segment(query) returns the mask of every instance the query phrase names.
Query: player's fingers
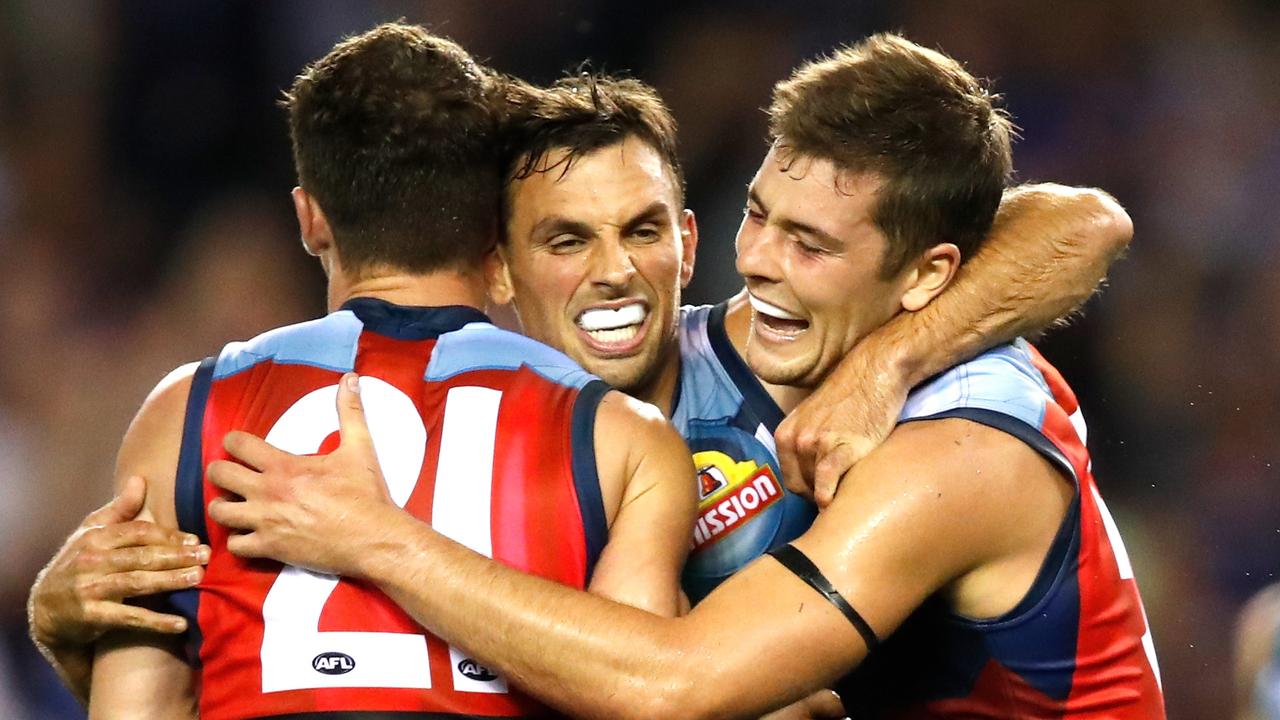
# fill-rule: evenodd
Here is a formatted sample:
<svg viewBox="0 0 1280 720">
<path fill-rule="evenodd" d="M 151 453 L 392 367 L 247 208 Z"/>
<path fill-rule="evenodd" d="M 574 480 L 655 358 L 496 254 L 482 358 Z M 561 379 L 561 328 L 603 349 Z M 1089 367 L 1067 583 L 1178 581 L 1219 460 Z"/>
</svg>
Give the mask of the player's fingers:
<svg viewBox="0 0 1280 720">
<path fill-rule="evenodd" d="M 112 549 L 142 546 L 195 546 L 199 541 L 196 536 L 176 529 L 163 527 L 153 522 L 140 520 L 117 523 L 100 528 L 94 535 L 93 541 L 96 546 L 105 549 Z"/>
<path fill-rule="evenodd" d="M 821 690 L 813 694 L 806 700 L 807 708 L 812 718 L 846 718 L 847 714 L 839 695 L 834 690 Z"/>
<path fill-rule="evenodd" d="M 293 456 L 271 445 L 261 438 L 242 431 L 233 431 L 226 434 L 223 439 L 223 447 L 231 456 L 248 466 L 258 470 L 263 470 L 271 464 L 287 460 Z"/>
<path fill-rule="evenodd" d="M 258 496 L 262 485 L 262 478 L 261 474 L 238 463 L 224 460 L 220 460 L 209 464 L 206 470 L 206 477 L 213 485 L 227 491 L 246 498 Z"/>
<path fill-rule="evenodd" d="M 142 510 L 144 503 L 146 491 L 145 481 L 140 476 L 131 476 L 126 479 L 119 492 L 110 502 L 91 513 L 85 518 L 84 525 L 105 525 L 133 520 Z"/>
<path fill-rule="evenodd" d="M 101 602 L 91 607 L 88 616 L 94 625 L 102 630 L 122 628 L 168 634 L 177 634 L 185 631 L 189 623 L 181 616 L 156 612 L 145 608 L 113 602 Z"/>
<path fill-rule="evenodd" d="M 260 515 L 251 503 L 244 501 L 233 501 L 222 498 L 216 498 L 208 504 L 209 517 L 222 526 L 235 530 L 255 530 L 260 521 Z"/>
<path fill-rule="evenodd" d="M 110 572 L 126 572 L 136 570 L 163 571 L 198 566 L 208 562 L 211 549 L 205 545 L 149 545 L 148 546 L 121 548 L 113 550 L 106 554 L 106 565 Z"/>
<path fill-rule="evenodd" d="M 226 544 L 227 550 L 237 557 L 246 558 L 260 558 L 269 557 L 256 533 L 246 533 L 229 535 Z"/>
<path fill-rule="evenodd" d="M 94 581 L 91 594 L 95 600 L 108 600 L 117 601 L 127 598 L 183 590 L 196 586 L 204 578 L 204 567 L 198 566 L 161 571 L 137 570 L 106 575 Z"/>
<path fill-rule="evenodd" d="M 810 489 L 805 481 L 795 449 L 795 425 L 788 420 L 782 422 L 775 433 L 776 449 L 784 486 L 791 492 L 806 497 L 810 497 Z"/>
<path fill-rule="evenodd" d="M 847 444 L 841 443 L 833 446 L 817 461 L 815 468 L 814 502 L 821 508 L 825 508 L 831 503 L 838 488 L 840 482 L 852 466 L 854 459 L 854 453 L 852 447 Z"/>
<path fill-rule="evenodd" d="M 351 449 L 358 452 L 372 452 L 373 444 L 366 420 L 360 393 L 361 378 L 356 373 L 345 373 L 341 379 L 337 397 L 337 407 L 341 447 Z"/>
</svg>

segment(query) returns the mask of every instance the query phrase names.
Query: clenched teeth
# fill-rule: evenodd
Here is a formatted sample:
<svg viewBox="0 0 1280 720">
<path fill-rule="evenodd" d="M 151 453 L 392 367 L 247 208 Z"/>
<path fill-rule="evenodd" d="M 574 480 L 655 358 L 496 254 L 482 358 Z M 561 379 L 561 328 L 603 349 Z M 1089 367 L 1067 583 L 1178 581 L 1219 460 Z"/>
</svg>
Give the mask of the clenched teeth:
<svg viewBox="0 0 1280 720">
<path fill-rule="evenodd" d="M 641 303 L 632 303 L 615 309 L 603 308 L 594 308 L 583 311 L 577 318 L 578 325 L 596 337 L 603 337 L 596 334 L 600 331 L 615 331 L 632 326 L 630 335 L 634 336 L 635 328 L 644 321 L 647 313 L 645 306 Z"/>
</svg>

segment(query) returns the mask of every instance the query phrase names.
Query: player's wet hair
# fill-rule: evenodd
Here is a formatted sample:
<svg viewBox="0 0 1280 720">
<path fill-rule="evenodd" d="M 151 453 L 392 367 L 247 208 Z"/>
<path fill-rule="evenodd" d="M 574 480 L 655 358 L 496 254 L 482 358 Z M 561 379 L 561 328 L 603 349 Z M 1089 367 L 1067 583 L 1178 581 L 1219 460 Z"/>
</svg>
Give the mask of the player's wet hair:
<svg viewBox="0 0 1280 720">
<path fill-rule="evenodd" d="M 622 143 L 629 137 L 636 137 L 651 146 L 668 166 L 678 195 L 677 203 L 682 206 L 684 198 L 684 177 L 678 155 L 676 123 L 669 109 L 652 87 L 638 80 L 583 72 L 562 78 L 548 87 L 537 87 L 513 78 L 506 78 L 499 106 L 504 139 L 502 164 L 507 182 L 524 179 L 538 172 L 567 172 L 576 160 L 597 150 Z M 569 152 L 551 162 L 550 155 L 562 149 Z"/>
<path fill-rule="evenodd" d="M 771 135 L 785 158 L 810 157 L 830 160 L 840 169 L 852 173 L 872 172 L 883 178 L 872 217 L 889 244 L 880 267 L 884 277 L 892 277 L 928 247 L 947 241 L 960 247 L 962 259 L 972 256 L 988 233 L 1012 168 L 1010 122 L 987 89 L 955 60 L 892 34 L 878 34 L 798 68 L 790 78 L 776 85 L 769 110 Z"/>
<path fill-rule="evenodd" d="M 316 199 L 329 220 L 344 268 L 357 273 L 383 266 L 417 273 L 473 265 L 494 245 L 501 186 L 496 115 L 492 103 L 492 78 L 460 45 L 415 26 L 392 22 L 345 40 L 326 55 L 303 69 L 281 103 L 287 109 L 295 164 L 301 186 Z"/>
</svg>

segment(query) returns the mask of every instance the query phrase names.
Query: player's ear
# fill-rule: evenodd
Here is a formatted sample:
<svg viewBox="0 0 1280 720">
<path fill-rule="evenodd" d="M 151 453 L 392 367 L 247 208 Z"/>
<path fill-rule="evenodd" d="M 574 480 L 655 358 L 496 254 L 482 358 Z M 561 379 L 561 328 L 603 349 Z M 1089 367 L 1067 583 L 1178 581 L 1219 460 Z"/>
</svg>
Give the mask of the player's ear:
<svg viewBox="0 0 1280 720">
<path fill-rule="evenodd" d="M 302 243 L 307 253 L 319 257 L 334 246 L 331 228 L 322 209 L 312 196 L 300 187 L 295 187 L 291 194 L 299 226 Z"/>
<path fill-rule="evenodd" d="M 486 255 L 484 265 L 490 300 L 494 303 L 500 305 L 506 305 L 512 301 L 514 294 L 513 284 L 510 275 L 509 265 L 506 259 L 504 245 L 500 242 Z"/>
<path fill-rule="evenodd" d="M 960 250 L 952 243 L 941 243 L 926 250 L 909 269 L 905 276 L 905 284 L 901 298 L 901 304 L 904 310 L 917 311 L 923 308 L 943 291 L 949 285 L 960 265 Z"/>
<path fill-rule="evenodd" d="M 695 216 L 692 210 L 685 209 L 682 214 L 680 225 L 681 253 L 680 285 L 682 289 L 687 287 L 692 278 L 696 255 L 696 249 L 698 241 L 698 230 Z"/>
</svg>

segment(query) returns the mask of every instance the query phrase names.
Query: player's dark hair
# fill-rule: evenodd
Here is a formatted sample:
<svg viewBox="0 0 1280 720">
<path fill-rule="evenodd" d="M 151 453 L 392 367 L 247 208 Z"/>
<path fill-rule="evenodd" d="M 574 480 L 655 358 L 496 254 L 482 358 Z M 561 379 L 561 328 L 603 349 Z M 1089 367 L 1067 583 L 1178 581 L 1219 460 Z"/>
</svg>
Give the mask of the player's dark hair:
<svg viewBox="0 0 1280 720">
<path fill-rule="evenodd" d="M 326 55 L 305 68 L 285 94 L 295 164 L 300 185 L 317 200 L 329 220 L 344 268 L 357 273 L 381 266 L 416 272 L 469 266 L 479 261 L 495 242 L 501 186 L 496 116 L 492 105 L 490 76 L 458 44 L 413 25 L 391 22 L 343 41 Z"/>
<path fill-rule="evenodd" d="M 776 85 L 769 113 L 771 135 L 781 151 L 793 156 L 828 159 L 844 172 L 873 172 L 883 179 L 873 210 L 873 220 L 889 242 L 880 268 L 885 278 L 894 275 L 927 248 L 944 241 L 958 245 L 963 260 L 975 252 L 988 233 L 1012 168 L 1010 122 L 987 89 L 955 60 L 892 34 L 878 34 L 798 68 L 790 78 Z"/>
<path fill-rule="evenodd" d="M 635 137 L 650 145 L 667 165 L 676 188 L 678 203 L 682 205 L 684 197 L 684 177 L 678 155 L 676 123 L 670 111 L 654 89 L 641 81 L 584 72 L 562 78 L 548 87 L 536 87 L 513 78 L 506 78 L 499 107 L 504 141 L 502 164 L 507 181 L 524 179 L 538 172 L 567 172 L 580 157 Z M 560 149 L 568 152 L 553 163 L 549 161 L 549 154 Z"/>
</svg>

